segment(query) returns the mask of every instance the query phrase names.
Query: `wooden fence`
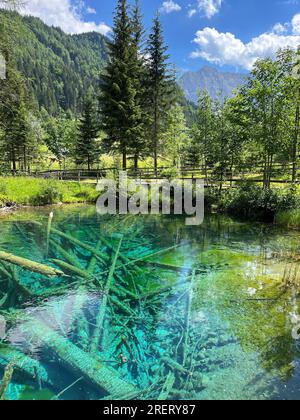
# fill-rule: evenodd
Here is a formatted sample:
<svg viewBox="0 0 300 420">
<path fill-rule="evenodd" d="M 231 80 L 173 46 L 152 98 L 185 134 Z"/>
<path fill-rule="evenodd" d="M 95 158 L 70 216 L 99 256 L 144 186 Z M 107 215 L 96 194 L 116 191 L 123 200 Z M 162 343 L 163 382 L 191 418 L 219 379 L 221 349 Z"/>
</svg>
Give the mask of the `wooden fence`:
<svg viewBox="0 0 300 420">
<path fill-rule="evenodd" d="M 127 172 L 128 177 L 144 181 L 153 181 L 168 178 L 191 179 L 204 179 L 206 186 L 230 183 L 232 185 L 242 181 L 246 181 L 256 183 L 263 183 L 265 178 L 264 167 L 260 165 L 251 168 L 247 167 L 234 168 L 231 170 L 224 171 L 220 168 L 216 166 L 209 166 L 205 167 L 200 165 L 195 167 L 191 166 L 185 166 L 176 171 L 174 167 L 144 168 L 139 168 L 138 170 L 128 169 Z M 71 181 L 95 183 L 102 179 L 110 177 L 118 178 L 119 168 L 104 168 L 102 169 L 94 169 L 90 170 L 82 169 L 73 169 L 36 171 L 26 174 L 32 176 L 47 179 L 53 179 L 65 181 Z M 271 184 L 290 184 L 293 182 L 292 177 L 293 169 L 292 164 L 273 164 L 272 173 L 268 174 Z M 7 174 L 19 176 L 18 173 L 9 172 Z M 298 177 L 297 184 L 300 182 Z"/>
</svg>

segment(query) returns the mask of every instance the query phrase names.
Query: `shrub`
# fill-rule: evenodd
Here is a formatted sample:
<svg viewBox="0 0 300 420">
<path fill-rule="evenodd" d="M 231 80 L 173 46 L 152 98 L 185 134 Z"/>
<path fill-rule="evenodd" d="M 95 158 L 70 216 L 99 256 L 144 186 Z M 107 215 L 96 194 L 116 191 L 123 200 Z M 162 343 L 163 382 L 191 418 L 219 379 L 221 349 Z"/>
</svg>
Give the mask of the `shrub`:
<svg viewBox="0 0 300 420">
<path fill-rule="evenodd" d="M 170 180 L 175 179 L 179 177 L 179 173 L 178 169 L 174 166 L 174 167 L 166 169 L 164 169 L 161 173 L 162 176 Z"/>
<path fill-rule="evenodd" d="M 261 187 L 250 185 L 246 183 L 239 186 L 239 188 L 231 190 L 225 192 L 220 203 L 221 208 L 231 214 L 251 219 L 262 219 L 268 221 L 274 221 L 275 216 L 279 211 L 293 209 L 299 206 L 299 198 L 293 188 L 287 190 L 283 190 L 262 189 Z"/>
<path fill-rule="evenodd" d="M 58 188 L 57 186 L 53 185 L 50 184 L 45 187 L 42 188 L 35 196 L 31 198 L 31 204 L 35 206 L 40 206 L 54 204 L 58 203 L 62 201 L 62 194 Z"/>
</svg>

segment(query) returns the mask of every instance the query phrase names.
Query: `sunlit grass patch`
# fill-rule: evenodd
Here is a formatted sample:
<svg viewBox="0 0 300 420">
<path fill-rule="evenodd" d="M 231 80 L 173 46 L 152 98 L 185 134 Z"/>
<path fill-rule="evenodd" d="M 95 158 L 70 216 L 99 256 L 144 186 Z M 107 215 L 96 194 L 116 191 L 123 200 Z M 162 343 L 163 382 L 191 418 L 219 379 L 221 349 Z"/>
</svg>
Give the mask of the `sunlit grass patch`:
<svg viewBox="0 0 300 420">
<path fill-rule="evenodd" d="M 294 209 L 292 210 L 282 211 L 277 214 L 276 220 L 277 224 L 290 228 L 300 228 L 300 209 Z"/>
<path fill-rule="evenodd" d="M 0 177 L 0 206 L 5 206 L 6 203 L 14 203 L 18 205 L 33 205 L 37 206 L 61 203 L 74 203 L 95 202 L 98 195 L 94 185 L 85 185 L 74 182 L 64 182 L 53 180 L 31 178 L 29 177 Z"/>
</svg>

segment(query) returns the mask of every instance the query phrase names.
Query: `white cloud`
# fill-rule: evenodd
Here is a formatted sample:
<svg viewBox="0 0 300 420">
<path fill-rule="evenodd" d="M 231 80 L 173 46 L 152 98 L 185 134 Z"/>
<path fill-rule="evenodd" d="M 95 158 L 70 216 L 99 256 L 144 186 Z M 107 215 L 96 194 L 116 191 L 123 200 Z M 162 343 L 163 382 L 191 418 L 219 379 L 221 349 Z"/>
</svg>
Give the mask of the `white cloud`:
<svg viewBox="0 0 300 420">
<path fill-rule="evenodd" d="M 178 12 L 182 9 L 180 5 L 176 3 L 172 0 L 166 0 L 168 1 L 164 1 L 160 9 L 162 13 L 166 13 L 168 14 L 174 12 Z"/>
<path fill-rule="evenodd" d="M 288 26 L 289 25 L 285 24 L 278 23 L 274 25 L 272 31 L 277 34 L 283 34 L 287 32 L 288 30 Z"/>
<path fill-rule="evenodd" d="M 222 5 L 223 1 L 224 0 L 198 0 L 198 8 L 199 12 L 203 13 L 206 17 L 210 19 L 211 18 L 218 13 Z"/>
<path fill-rule="evenodd" d="M 27 0 L 24 4 L 20 12 L 25 15 L 31 15 L 39 18 L 49 25 L 59 27 L 64 31 L 71 34 L 78 33 L 82 33 L 96 31 L 106 36 L 110 31 L 110 27 L 103 23 L 98 24 L 93 21 L 84 21 L 81 16 L 80 12 L 84 4 L 82 1 L 78 1 L 74 4 L 72 4 L 71 0 Z"/>
<path fill-rule="evenodd" d="M 188 17 L 190 18 L 194 16 L 197 12 L 197 10 L 195 9 L 190 9 L 188 12 Z"/>
<path fill-rule="evenodd" d="M 88 12 L 86 13 L 93 14 L 97 14 L 97 13 L 96 9 L 91 7 L 87 7 L 86 11 Z"/>
<path fill-rule="evenodd" d="M 293 33 L 299 35 L 300 33 L 300 14 L 296 14 L 293 18 L 291 23 L 292 27 L 292 29 Z"/>
<path fill-rule="evenodd" d="M 290 47 L 296 49 L 300 43 L 300 14 L 294 17 L 291 24 L 287 24 L 279 26 L 277 25 L 270 31 L 253 38 L 250 42 L 245 43 L 239 39 L 233 34 L 228 32 L 224 33 L 219 32 L 214 28 L 207 27 L 197 32 L 194 41 L 199 48 L 191 54 L 192 58 L 201 58 L 211 63 L 222 65 L 228 65 L 241 67 L 250 71 L 257 59 L 267 57 L 274 57 L 277 51 L 281 48 Z"/>
</svg>

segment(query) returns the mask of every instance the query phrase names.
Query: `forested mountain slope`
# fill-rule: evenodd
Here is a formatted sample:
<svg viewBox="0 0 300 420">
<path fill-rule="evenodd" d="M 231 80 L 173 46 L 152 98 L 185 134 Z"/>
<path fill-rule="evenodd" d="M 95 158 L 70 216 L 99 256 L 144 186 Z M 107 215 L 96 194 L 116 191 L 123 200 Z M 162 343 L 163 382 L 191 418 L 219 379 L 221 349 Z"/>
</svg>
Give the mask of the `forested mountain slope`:
<svg viewBox="0 0 300 420">
<path fill-rule="evenodd" d="M 19 71 L 24 75 L 30 92 L 40 108 L 44 106 L 50 114 L 56 114 L 60 108 L 75 112 L 79 111 L 82 99 L 89 87 L 96 89 L 99 83 L 99 77 L 107 59 L 107 49 L 105 37 L 98 33 L 91 33 L 76 35 L 68 35 L 58 28 L 50 27 L 43 23 L 40 19 L 33 17 L 22 17 L 14 12 L 0 11 L 0 15 L 6 13 L 10 14 L 9 18 L 13 26 L 18 28 L 18 32 L 12 32 L 13 42 L 13 56 Z"/>
</svg>

